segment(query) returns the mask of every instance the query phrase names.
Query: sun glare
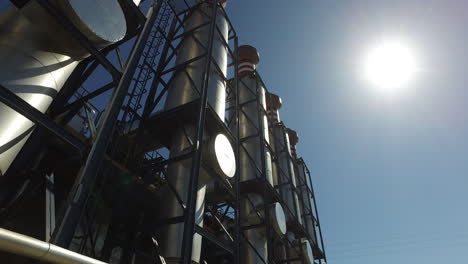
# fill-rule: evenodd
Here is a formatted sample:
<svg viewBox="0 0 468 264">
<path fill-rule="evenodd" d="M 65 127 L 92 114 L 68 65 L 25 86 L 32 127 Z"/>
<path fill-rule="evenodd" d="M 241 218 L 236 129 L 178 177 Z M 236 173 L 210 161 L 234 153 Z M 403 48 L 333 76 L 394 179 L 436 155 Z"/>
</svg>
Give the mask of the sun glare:
<svg viewBox="0 0 468 264">
<path fill-rule="evenodd" d="M 398 42 L 387 42 L 385 43 L 381 43 L 372 49 L 368 55 L 365 62 L 365 77 L 376 86 L 387 91 L 392 92 L 406 86 L 414 75 L 417 69 L 412 51 L 402 43 Z"/>
</svg>

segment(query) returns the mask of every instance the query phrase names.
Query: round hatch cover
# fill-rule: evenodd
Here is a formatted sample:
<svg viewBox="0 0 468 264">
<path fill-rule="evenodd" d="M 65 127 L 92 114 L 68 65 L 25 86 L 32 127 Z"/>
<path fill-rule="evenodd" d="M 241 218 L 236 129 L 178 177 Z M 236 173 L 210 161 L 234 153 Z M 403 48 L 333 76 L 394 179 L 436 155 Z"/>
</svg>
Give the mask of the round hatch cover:
<svg viewBox="0 0 468 264">
<path fill-rule="evenodd" d="M 280 235 L 285 235 L 287 230 L 286 225 L 286 218 L 284 212 L 284 211 L 280 203 L 275 203 L 272 208 L 273 212 L 272 213 L 274 217 L 273 218 L 273 227 L 276 232 Z"/>
<path fill-rule="evenodd" d="M 310 244 L 308 240 L 305 240 L 303 244 L 304 258 L 305 256 L 306 262 L 308 264 L 312 264 L 314 263 L 313 252 Z"/>
<path fill-rule="evenodd" d="M 227 177 L 231 178 L 235 175 L 236 169 L 236 161 L 234 151 L 230 142 L 228 138 L 223 134 L 218 134 L 214 141 L 214 148 L 215 160 L 221 171 Z"/>
<path fill-rule="evenodd" d="M 89 38 L 94 41 L 115 42 L 122 40 L 126 33 L 126 20 L 122 9 L 118 1 L 114 0 L 60 0 L 59 2 L 68 16 L 78 29 Z"/>
</svg>

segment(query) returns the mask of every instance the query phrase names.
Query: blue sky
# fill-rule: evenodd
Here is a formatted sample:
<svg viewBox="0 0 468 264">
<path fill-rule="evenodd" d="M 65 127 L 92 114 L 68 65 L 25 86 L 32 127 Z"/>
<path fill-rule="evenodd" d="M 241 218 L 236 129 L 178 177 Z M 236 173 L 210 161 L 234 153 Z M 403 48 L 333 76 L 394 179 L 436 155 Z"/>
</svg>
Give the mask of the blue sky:
<svg viewBox="0 0 468 264">
<path fill-rule="evenodd" d="M 466 204 L 468 200 L 468 119 L 467 114 L 468 90 L 465 86 L 468 82 L 467 68 L 468 2 L 461 1 L 314 1 L 306 0 L 284 1 L 249 1 L 231 0 L 228 6 L 228 11 L 240 37 L 240 43 L 253 45 L 259 49 L 261 60 L 258 69 L 270 90 L 283 97 L 282 118 L 288 126 L 298 131 L 300 135 L 299 152 L 308 163 L 313 175 L 329 262 L 333 264 L 448 263 L 468 263 L 468 212 Z M 381 92 L 360 77 L 362 60 L 369 48 L 382 39 L 400 39 L 410 46 L 421 69 L 405 91 L 393 97 Z"/>
</svg>

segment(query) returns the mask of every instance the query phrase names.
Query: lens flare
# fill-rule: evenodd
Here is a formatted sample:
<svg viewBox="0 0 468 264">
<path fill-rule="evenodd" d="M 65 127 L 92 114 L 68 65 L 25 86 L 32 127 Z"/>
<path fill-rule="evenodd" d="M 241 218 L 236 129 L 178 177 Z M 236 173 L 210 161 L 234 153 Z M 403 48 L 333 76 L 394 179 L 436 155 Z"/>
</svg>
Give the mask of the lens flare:
<svg viewBox="0 0 468 264">
<path fill-rule="evenodd" d="M 381 43 L 370 52 L 367 57 L 365 63 L 365 77 L 377 87 L 390 91 L 394 91 L 406 86 L 411 80 L 417 70 L 417 68 L 414 57 L 409 47 L 399 42 L 388 42 L 384 43 Z"/>
</svg>

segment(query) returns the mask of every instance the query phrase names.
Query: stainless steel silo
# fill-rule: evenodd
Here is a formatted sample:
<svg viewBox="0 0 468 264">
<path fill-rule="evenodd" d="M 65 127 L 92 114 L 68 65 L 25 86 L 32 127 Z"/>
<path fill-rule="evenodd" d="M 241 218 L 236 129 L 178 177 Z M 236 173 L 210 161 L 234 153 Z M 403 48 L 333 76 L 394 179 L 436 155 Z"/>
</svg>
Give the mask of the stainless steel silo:
<svg viewBox="0 0 468 264">
<path fill-rule="evenodd" d="M 0 84 L 6 87 L 38 110 L 44 113 L 57 95 L 78 62 L 89 55 L 87 51 L 79 45 L 78 41 L 51 17 L 48 12 L 38 5 L 36 1 L 31 0 L 20 9 L 12 5 L 0 15 Z M 117 1 L 109 0 L 102 0 L 98 2 L 91 0 L 64 0 L 50 2 L 67 17 L 96 47 L 101 48 L 120 40 L 126 35 L 126 23 L 123 11 Z M 27 140 L 34 129 L 34 123 L 0 102 L 0 176 L 5 173 Z"/>
<path fill-rule="evenodd" d="M 212 19 L 213 3 L 205 2 L 190 12 L 184 26 L 184 32 L 195 31 L 184 36 L 177 52 L 176 65 L 186 65 L 180 70 L 175 72 L 170 83 L 164 109 L 168 110 L 194 101 L 200 98 L 207 56 L 187 64 L 187 62 L 205 54 L 209 45 L 210 28 L 209 23 Z M 228 40 L 228 23 L 218 7 L 215 25 L 220 29 L 215 31 L 212 46 L 212 57 L 215 62 L 211 62 L 207 91 L 208 102 L 220 119 L 224 121 L 226 104 L 226 86 L 225 77 L 227 73 L 227 61 L 228 51 L 225 45 Z M 204 157 L 209 159 L 208 163 L 213 166 L 219 175 L 229 178 L 234 176 L 236 164 L 233 148 L 226 136 L 222 134 L 212 135 L 204 133 Z M 167 263 L 179 263 L 182 257 L 182 244 L 184 228 L 183 222 L 165 227 L 160 234 L 161 251 Z M 173 163 L 168 166 L 166 177 L 180 197 L 186 204 L 189 187 L 191 162 L 188 160 Z M 173 132 L 170 154 L 171 158 L 187 153 L 192 150 L 192 142 L 194 142 L 196 120 Z M 207 183 L 210 179 L 206 172 L 202 170 L 198 188 L 196 204 L 196 224 L 203 227 L 204 206 Z M 168 191 L 164 197 L 161 214 L 165 218 L 182 216 L 184 213 L 175 195 Z M 192 262 L 200 263 L 202 237 L 196 233 L 193 238 L 192 255 Z"/>
</svg>

